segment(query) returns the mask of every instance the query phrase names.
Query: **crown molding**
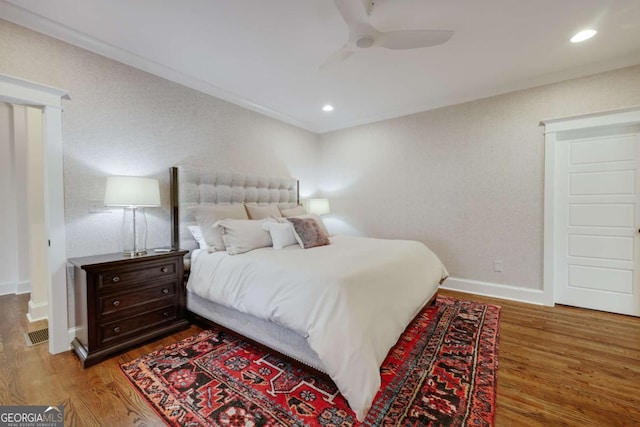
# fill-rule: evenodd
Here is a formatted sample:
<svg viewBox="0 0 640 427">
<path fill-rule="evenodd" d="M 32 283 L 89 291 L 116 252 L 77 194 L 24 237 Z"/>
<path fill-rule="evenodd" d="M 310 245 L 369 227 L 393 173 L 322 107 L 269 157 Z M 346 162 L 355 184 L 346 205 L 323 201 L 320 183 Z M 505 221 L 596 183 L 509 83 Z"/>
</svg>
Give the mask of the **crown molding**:
<svg viewBox="0 0 640 427">
<path fill-rule="evenodd" d="M 102 41 L 64 25 L 39 15 L 5 0 L 0 0 L 0 15 L 3 19 L 108 58 L 160 77 L 223 100 L 291 125 L 315 133 L 319 133 L 318 129 L 308 123 L 304 123 L 285 114 L 257 104 L 245 98 L 214 85 L 134 53 Z"/>
</svg>

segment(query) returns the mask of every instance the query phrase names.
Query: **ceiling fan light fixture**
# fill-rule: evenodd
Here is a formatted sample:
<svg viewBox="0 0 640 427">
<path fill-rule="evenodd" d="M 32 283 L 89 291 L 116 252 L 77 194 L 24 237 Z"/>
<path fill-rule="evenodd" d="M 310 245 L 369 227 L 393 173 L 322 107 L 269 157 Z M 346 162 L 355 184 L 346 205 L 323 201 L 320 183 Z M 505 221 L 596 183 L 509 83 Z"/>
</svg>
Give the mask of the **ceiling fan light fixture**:
<svg viewBox="0 0 640 427">
<path fill-rule="evenodd" d="M 359 38 L 355 41 L 356 46 L 359 48 L 366 49 L 364 48 L 369 48 L 374 45 L 375 39 L 371 36 L 366 35 L 368 36 L 363 36 Z"/>
<path fill-rule="evenodd" d="M 592 29 L 586 29 L 575 34 L 570 40 L 573 43 L 578 43 L 587 40 L 591 38 L 597 34 L 597 31 Z"/>
<path fill-rule="evenodd" d="M 327 104 L 323 106 L 322 109 L 325 112 L 330 112 L 334 110 L 334 107 L 332 105 L 328 104 Z"/>
<path fill-rule="evenodd" d="M 428 29 L 412 30 L 379 31 L 371 22 L 370 15 L 376 2 L 372 0 L 334 0 L 338 12 L 346 23 L 348 31 L 348 38 L 342 48 L 327 58 L 319 68 L 323 69 L 328 65 L 343 61 L 360 50 L 371 48 L 381 48 L 399 50 L 416 49 L 440 45 L 447 42 L 455 32 L 451 30 L 432 30 Z"/>
</svg>

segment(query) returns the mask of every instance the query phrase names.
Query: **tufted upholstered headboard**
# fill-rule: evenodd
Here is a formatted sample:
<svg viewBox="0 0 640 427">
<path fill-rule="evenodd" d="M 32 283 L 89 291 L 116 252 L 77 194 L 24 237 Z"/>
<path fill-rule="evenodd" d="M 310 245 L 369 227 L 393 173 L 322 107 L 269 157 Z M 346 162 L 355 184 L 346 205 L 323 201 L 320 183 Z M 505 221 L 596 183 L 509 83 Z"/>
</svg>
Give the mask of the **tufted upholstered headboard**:
<svg viewBox="0 0 640 427">
<path fill-rule="evenodd" d="M 288 177 L 273 177 L 214 172 L 207 169 L 189 166 L 170 167 L 171 188 L 172 249 L 192 250 L 197 248 L 197 244 L 188 229 L 188 225 L 198 225 L 190 206 L 241 203 L 261 205 L 269 205 L 273 204 L 284 209 L 294 207 L 299 204 L 299 184 L 296 179 Z"/>
</svg>

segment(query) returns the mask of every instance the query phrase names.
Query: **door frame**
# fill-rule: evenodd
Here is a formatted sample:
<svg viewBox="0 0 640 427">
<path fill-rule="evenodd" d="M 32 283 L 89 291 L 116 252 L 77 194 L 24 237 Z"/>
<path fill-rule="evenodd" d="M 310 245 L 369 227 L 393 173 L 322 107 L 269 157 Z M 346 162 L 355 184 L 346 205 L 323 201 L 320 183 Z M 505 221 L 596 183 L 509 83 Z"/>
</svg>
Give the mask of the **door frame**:
<svg viewBox="0 0 640 427">
<path fill-rule="evenodd" d="M 47 265 L 50 279 L 47 284 L 48 298 L 49 351 L 53 354 L 69 351 L 70 345 L 68 327 L 66 264 L 66 240 L 64 216 L 64 193 L 62 137 L 62 99 L 70 99 L 69 93 L 65 90 L 43 85 L 0 73 L 0 101 L 10 103 L 42 108 L 43 112 L 43 141 L 45 153 L 44 170 L 45 182 L 45 227 L 49 242 Z"/>
<path fill-rule="evenodd" d="M 559 196 L 555 190 L 555 182 L 557 169 L 556 152 L 558 148 L 557 135 L 561 132 L 582 129 L 611 127 L 615 126 L 640 124 L 640 106 L 553 119 L 542 120 L 539 125 L 545 127 L 545 164 L 544 187 L 544 209 L 543 282 L 543 305 L 552 306 L 556 303 L 554 291 L 557 280 L 555 276 L 556 262 L 555 250 L 558 239 L 565 238 L 559 233 L 556 217 L 556 203 Z"/>
</svg>

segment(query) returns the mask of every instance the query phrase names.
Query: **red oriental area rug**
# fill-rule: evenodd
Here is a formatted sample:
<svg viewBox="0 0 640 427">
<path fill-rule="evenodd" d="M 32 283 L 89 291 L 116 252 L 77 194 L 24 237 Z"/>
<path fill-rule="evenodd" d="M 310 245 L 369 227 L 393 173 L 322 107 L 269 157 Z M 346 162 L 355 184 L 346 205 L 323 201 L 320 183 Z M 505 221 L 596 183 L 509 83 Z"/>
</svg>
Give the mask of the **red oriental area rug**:
<svg viewBox="0 0 640 427">
<path fill-rule="evenodd" d="M 122 370 L 139 392 L 170 426 L 360 426 L 492 426 L 494 421 L 500 307 L 439 296 L 436 304 L 423 309 L 405 331 L 394 348 L 389 353 L 381 368 L 382 385 L 364 422 L 359 423 L 345 400 L 328 378 L 312 374 L 228 332 L 212 329 L 122 365 Z"/>
</svg>

